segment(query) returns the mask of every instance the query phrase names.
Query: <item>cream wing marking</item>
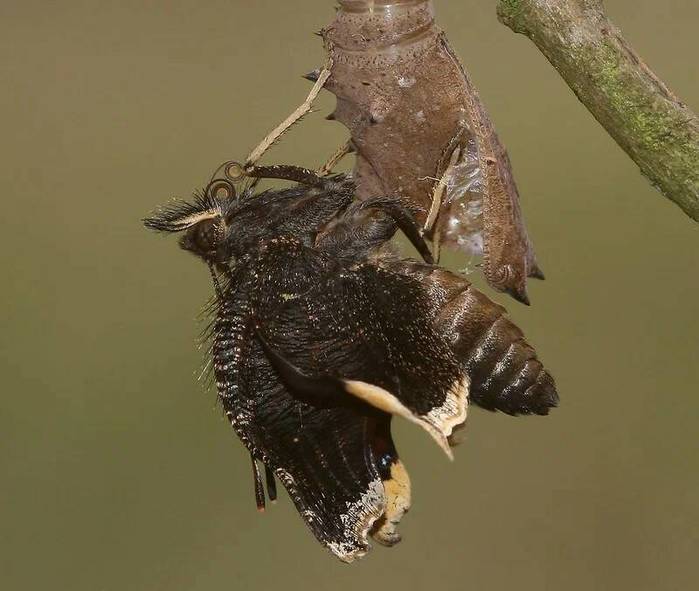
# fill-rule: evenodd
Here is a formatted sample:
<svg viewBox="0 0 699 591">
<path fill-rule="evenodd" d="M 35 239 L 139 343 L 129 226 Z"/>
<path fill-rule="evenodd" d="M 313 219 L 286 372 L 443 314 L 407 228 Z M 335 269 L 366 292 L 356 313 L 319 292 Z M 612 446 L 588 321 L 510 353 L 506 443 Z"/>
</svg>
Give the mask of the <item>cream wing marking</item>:
<svg viewBox="0 0 699 591">
<path fill-rule="evenodd" d="M 411 506 L 411 485 L 409 476 L 401 460 L 397 460 L 390 466 L 390 478 L 383 481 L 386 500 L 384 515 L 375 523 L 371 533 L 372 537 L 381 545 L 392 546 L 400 542 L 401 536 L 397 531 L 397 527 L 403 516 Z"/>
<path fill-rule="evenodd" d="M 353 380 L 342 380 L 346 391 L 374 407 L 387 413 L 403 417 L 409 421 L 422 426 L 434 439 L 447 455 L 449 459 L 453 460 L 453 454 L 449 445 L 448 438 L 456 426 L 464 422 L 467 414 L 468 396 L 468 381 L 466 377 L 462 377 L 452 385 L 442 406 L 436 407 L 425 415 L 417 415 L 410 410 L 394 395 L 381 387 L 361 381 Z"/>
<path fill-rule="evenodd" d="M 316 376 L 306 374 L 287 360 L 269 344 L 258 329 L 256 333 L 259 340 L 270 361 L 280 375 L 284 383 L 294 391 L 302 395 L 307 402 L 320 403 L 336 396 L 342 397 L 346 392 L 370 405 L 389 414 L 400 416 L 423 427 L 434 439 L 450 459 L 454 458 L 447 438 L 456 427 L 464 422 L 467 414 L 469 384 L 467 376 L 462 376 L 455 380 L 447 392 L 444 402 L 423 415 L 417 415 L 402 403 L 395 395 L 381 387 L 364 381 L 338 378 L 326 375 Z"/>
</svg>

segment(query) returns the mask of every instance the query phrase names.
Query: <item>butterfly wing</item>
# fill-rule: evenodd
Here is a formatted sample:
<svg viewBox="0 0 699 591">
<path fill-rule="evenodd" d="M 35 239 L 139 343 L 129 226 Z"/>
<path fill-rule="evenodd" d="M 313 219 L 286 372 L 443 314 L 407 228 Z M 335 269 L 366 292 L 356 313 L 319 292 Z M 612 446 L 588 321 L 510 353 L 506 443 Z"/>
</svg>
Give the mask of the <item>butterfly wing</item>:
<svg viewBox="0 0 699 591">
<path fill-rule="evenodd" d="M 428 296 L 414 280 L 368 263 L 349 265 L 337 264 L 319 276 L 311 289 L 298 295 L 287 294 L 285 302 L 272 314 L 264 314 L 261 329 L 268 353 L 290 389 L 307 400 L 322 398 L 326 392 L 336 404 L 358 401 L 385 413 L 398 415 L 424 427 L 450 457 L 451 451 L 447 440 L 453 430 L 465 421 L 468 398 L 468 380 L 445 340 L 435 331 L 429 317 Z"/>
<path fill-rule="evenodd" d="M 240 268 L 223 288 L 214 329 L 213 355 L 219 396 L 232 426 L 251 453 L 271 469 L 287 489 L 299 512 L 318 540 L 342 560 L 349 562 L 363 555 L 369 548 L 368 537 L 370 533 L 381 543 L 392 545 L 401 539 L 394 528 L 410 503 L 410 482 L 395 450 L 390 433 L 390 417 L 365 404 L 346 404 L 352 397 L 344 393 L 338 404 L 333 399 L 333 383 L 322 383 L 315 388 L 326 401 L 316 405 L 285 384 L 279 369 L 279 360 L 270 357 L 271 347 L 262 336 L 261 322 L 265 319 L 275 326 L 270 335 L 285 334 L 301 348 L 308 339 L 309 321 L 293 322 L 283 312 L 289 303 L 304 298 L 327 272 L 327 261 L 297 243 L 282 240 L 272 244 Z M 280 267 L 278 256 L 287 263 Z"/>
</svg>

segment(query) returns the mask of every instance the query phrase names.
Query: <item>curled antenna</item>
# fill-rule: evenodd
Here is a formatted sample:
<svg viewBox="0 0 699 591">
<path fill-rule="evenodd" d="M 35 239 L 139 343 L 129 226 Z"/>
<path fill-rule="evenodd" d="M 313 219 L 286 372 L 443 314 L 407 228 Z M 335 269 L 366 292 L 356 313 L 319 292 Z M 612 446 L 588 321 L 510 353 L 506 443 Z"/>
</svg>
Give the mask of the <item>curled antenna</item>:
<svg viewBox="0 0 699 591">
<path fill-rule="evenodd" d="M 235 199 L 237 194 L 233 182 L 225 178 L 213 178 L 208 184 L 205 189 L 205 195 L 209 198 L 217 201 L 230 200 Z"/>
</svg>

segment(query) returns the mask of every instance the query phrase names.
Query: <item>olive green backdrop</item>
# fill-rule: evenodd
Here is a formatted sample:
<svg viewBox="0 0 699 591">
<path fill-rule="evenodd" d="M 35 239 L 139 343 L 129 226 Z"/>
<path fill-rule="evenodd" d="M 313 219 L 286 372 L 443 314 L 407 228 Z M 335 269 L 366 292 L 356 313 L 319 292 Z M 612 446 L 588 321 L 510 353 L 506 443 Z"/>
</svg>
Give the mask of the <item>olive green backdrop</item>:
<svg viewBox="0 0 699 591">
<path fill-rule="evenodd" d="M 0 5 L 0 198 L 2 203 L 0 373 L 0 588 L 10 590 L 68 589 L 72 591 L 297 589 L 668 590 L 694 588 L 699 550 L 699 343 L 699 227 L 649 187 L 628 159 L 583 108 L 532 44 L 496 22 L 494 2 L 437 0 L 438 16 L 472 75 L 512 156 L 529 228 L 549 280 L 531 285 L 532 308 L 500 296 L 560 384 L 561 407 L 548 418 L 514 419 L 476 410 L 470 415 L 468 437 L 451 465 L 423 432 L 399 422 L 396 439 L 413 479 L 414 505 L 403 525 L 404 541 L 390 551 L 379 547 L 354 566 L 342 565 L 316 543 L 285 496 L 263 516 L 254 510 L 249 459 L 216 408 L 215 395 L 196 382 L 201 364 L 196 316 L 210 291 L 208 272 L 169 240 L 143 231 L 138 219 L 163 201 L 201 186 L 218 162 L 241 157 L 303 98 L 310 85 L 299 76 L 322 63 L 321 41 L 311 33 L 333 19 L 332 1 L 3 1 Z M 696 0 L 608 0 L 607 8 L 642 55 L 689 105 L 699 109 L 696 27 L 699 10 Z M 317 110 L 267 156 L 268 161 L 315 165 L 343 140 L 344 128 L 323 120 L 335 100 L 324 94 Z M 465 261 L 454 256 L 448 262 L 458 269 Z"/>
</svg>

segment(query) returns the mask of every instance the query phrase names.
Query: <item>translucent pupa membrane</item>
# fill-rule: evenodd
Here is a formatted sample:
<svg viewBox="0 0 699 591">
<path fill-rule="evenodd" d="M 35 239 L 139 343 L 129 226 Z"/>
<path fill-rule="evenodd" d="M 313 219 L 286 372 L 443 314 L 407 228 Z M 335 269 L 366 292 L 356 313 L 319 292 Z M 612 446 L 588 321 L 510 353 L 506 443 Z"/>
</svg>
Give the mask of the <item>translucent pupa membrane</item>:
<svg viewBox="0 0 699 591">
<path fill-rule="evenodd" d="M 445 191 L 446 195 L 438 220 L 439 244 L 465 252 L 474 258 L 483 256 L 483 213 L 485 186 L 476 142 L 474 138 L 469 138 L 463 149 L 462 155 L 447 174 L 445 181 L 446 187 Z"/>
</svg>

